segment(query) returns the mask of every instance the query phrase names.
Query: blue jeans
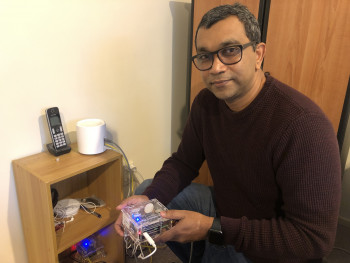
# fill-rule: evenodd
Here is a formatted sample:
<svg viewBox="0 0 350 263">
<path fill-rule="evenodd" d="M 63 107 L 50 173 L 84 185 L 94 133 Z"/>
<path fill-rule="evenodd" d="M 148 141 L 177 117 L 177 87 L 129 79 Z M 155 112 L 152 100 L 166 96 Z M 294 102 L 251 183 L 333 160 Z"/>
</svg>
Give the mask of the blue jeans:
<svg viewBox="0 0 350 263">
<path fill-rule="evenodd" d="M 250 261 L 244 257 L 244 255 L 235 251 L 234 247 L 229 245 L 225 246 L 218 246 L 210 243 L 207 241 L 203 240 L 199 241 L 193 242 L 192 256 L 190 258 L 191 250 L 191 243 L 167 242 L 168 247 L 173 251 L 176 256 L 180 258 L 184 262 L 189 262 L 191 258 L 191 263 L 224 263 L 228 262 L 241 263 L 249 263 Z M 216 216 L 215 201 L 214 203 L 215 197 L 212 187 L 205 186 L 200 184 L 192 183 L 176 196 L 167 206 L 168 209 L 187 210 L 198 212 L 207 216 L 214 217 Z M 135 195 L 140 195 L 151 183 L 153 179 L 143 181 L 135 191 Z"/>
</svg>

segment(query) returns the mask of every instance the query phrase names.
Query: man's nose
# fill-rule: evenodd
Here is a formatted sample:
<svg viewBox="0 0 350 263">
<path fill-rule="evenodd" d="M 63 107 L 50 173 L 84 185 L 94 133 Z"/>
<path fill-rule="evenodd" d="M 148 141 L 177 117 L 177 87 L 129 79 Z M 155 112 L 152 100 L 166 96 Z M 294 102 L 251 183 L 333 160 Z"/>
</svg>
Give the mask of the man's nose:
<svg viewBox="0 0 350 263">
<path fill-rule="evenodd" d="M 213 74 L 222 72 L 223 71 L 226 69 L 226 65 L 225 64 L 221 62 L 217 54 L 216 53 L 213 57 L 213 64 L 210 70 Z"/>
</svg>

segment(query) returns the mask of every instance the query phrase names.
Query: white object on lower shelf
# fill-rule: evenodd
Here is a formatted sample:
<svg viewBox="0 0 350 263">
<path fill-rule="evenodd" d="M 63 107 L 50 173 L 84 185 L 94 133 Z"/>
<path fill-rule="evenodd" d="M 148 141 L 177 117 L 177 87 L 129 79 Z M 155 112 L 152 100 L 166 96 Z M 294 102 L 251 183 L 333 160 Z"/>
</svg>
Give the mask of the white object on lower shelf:
<svg viewBox="0 0 350 263">
<path fill-rule="evenodd" d="M 59 201 L 58 201 L 55 207 L 54 208 L 54 213 L 55 213 L 57 217 L 62 218 L 71 217 L 77 214 L 79 210 L 80 206 L 80 202 L 75 199 L 63 199 Z"/>
</svg>

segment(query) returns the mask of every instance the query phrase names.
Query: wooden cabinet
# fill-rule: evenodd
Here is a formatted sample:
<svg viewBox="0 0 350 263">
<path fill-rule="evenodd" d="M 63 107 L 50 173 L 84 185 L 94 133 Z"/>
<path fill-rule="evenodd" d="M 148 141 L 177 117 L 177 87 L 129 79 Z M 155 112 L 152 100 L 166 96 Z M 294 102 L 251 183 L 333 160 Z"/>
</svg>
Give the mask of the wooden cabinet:
<svg viewBox="0 0 350 263">
<path fill-rule="evenodd" d="M 347 16 L 350 12 L 350 1 L 346 0 L 248 0 L 240 2 L 248 7 L 257 18 L 261 26 L 263 39 L 266 44 L 266 54 L 263 66 L 263 70 L 279 80 L 298 90 L 310 98 L 321 107 L 330 120 L 336 133 L 340 124 L 344 102 L 349 84 L 350 64 L 350 20 Z M 193 0 L 193 42 L 197 27 L 203 14 L 213 7 L 224 4 L 233 4 L 236 0 L 215 0 L 211 1 L 199 0 Z M 191 73 L 191 103 L 200 90 L 204 87 L 198 70 L 192 64 Z M 207 166 L 204 163 L 196 182 L 208 184 L 212 183 Z M 192 50 L 192 55 L 197 54 L 193 43 Z M 341 121 L 348 122 L 347 118 Z"/>
<path fill-rule="evenodd" d="M 337 132 L 340 121 L 349 79 L 350 67 L 350 55 L 348 51 L 350 47 L 350 21 L 349 17 L 350 9 L 350 1 L 346 0 L 297 0 L 293 1 L 279 0 L 271 0 L 266 41 L 267 49 L 263 69 L 281 81 L 300 91 L 318 104 L 332 122 L 335 132 Z"/>
<path fill-rule="evenodd" d="M 119 263 L 124 262 L 123 238 L 118 236 L 114 231 L 113 224 L 119 213 L 115 208 L 122 201 L 122 158 L 119 153 L 109 150 L 97 155 L 83 155 L 78 153 L 74 144 L 70 153 L 56 157 L 47 152 L 44 152 L 13 161 L 13 166 L 21 217 L 29 262 L 36 263 L 49 263 L 58 262 L 58 258 L 73 245 L 85 238 L 95 233 L 99 234 L 100 239 L 105 248 L 107 256 L 104 260 L 108 262 Z M 106 202 L 106 206 L 97 208 L 96 212 L 101 213 L 102 219 L 81 210 L 74 217 L 74 221 L 66 224 L 64 231 L 55 231 L 53 210 L 51 194 L 51 186 L 58 190 L 59 199 L 72 198 L 82 198 L 94 195 Z"/>
</svg>

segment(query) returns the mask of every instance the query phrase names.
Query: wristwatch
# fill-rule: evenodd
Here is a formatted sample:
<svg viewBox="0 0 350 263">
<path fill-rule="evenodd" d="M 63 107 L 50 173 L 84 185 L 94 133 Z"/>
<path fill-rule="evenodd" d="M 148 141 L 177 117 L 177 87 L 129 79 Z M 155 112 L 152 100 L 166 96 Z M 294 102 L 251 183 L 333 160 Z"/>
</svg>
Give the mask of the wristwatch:
<svg viewBox="0 0 350 263">
<path fill-rule="evenodd" d="M 220 245 L 224 245 L 223 233 L 221 229 L 221 222 L 219 217 L 215 217 L 212 225 L 208 232 L 208 241 L 213 244 Z"/>
</svg>

